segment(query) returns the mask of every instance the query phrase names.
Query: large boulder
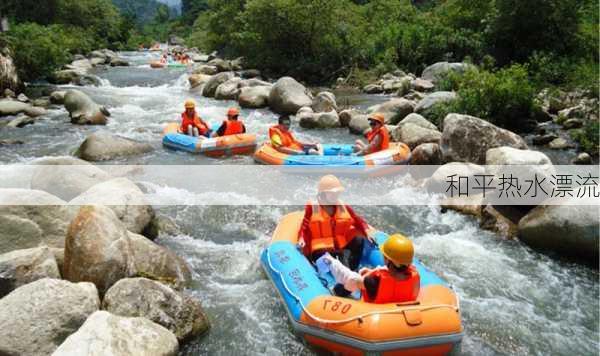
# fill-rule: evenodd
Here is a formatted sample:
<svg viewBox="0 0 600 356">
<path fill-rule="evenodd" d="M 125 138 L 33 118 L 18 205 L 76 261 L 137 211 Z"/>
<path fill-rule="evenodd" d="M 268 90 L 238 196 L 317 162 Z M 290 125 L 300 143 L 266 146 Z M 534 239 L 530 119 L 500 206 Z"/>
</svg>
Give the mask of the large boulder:
<svg viewBox="0 0 600 356">
<path fill-rule="evenodd" d="M 218 67 L 207 65 L 201 65 L 193 70 L 193 74 L 200 74 L 211 75 L 211 76 L 216 74 L 219 72 L 217 68 Z"/>
<path fill-rule="evenodd" d="M 86 75 L 85 71 L 80 69 L 67 69 L 55 71 L 52 75 L 50 79 L 52 83 L 57 84 L 66 84 L 75 83 L 79 81 L 81 77 Z"/>
<path fill-rule="evenodd" d="M 367 94 L 376 94 L 383 93 L 383 88 L 381 84 L 369 84 L 365 86 L 361 89 Z"/>
<path fill-rule="evenodd" d="M 216 88 L 214 97 L 218 100 L 237 100 L 240 91 L 239 86 L 242 79 L 238 77 L 234 77 L 221 84 Z"/>
<path fill-rule="evenodd" d="M 85 321 L 87 317 L 99 309 L 100 302 L 96 288 L 90 283 L 73 283 L 56 279 L 44 278 L 25 285 L 15 290 L 0 300 L 0 355 L 49 355 L 71 334 L 75 332 Z"/>
<path fill-rule="evenodd" d="M 364 135 L 369 129 L 370 131 L 370 126 L 368 120 L 368 116 L 363 114 L 358 114 L 352 116 L 348 124 L 348 126 L 350 133 L 360 135 Z"/>
<path fill-rule="evenodd" d="M 532 210 L 518 222 L 519 239 L 531 246 L 543 250 L 552 251 L 561 256 L 575 257 L 583 262 L 592 261 L 597 267 L 600 237 L 599 210 L 598 206 L 568 205 L 540 205 Z M 569 198 L 574 201 L 579 198 Z"/>
<path fill-rule="evenodd" d="M 398 126 L 390 133 L 394 142 L 402 142 L 408 145 L 412 149 L 424 143 L 432 143 L 439 144 L 441 140 L 442 135 L 439 131 L 427 128 L 411 123 L 406 123 Z"/>
<path fill-rule="evenodd" d="M 44 191 L 66 201 L 69 201 L 95 185 L 106 181 L 112 178 L 110 174 L 86 161 L 74 157 L 66 156 L 60 156 L 56 157 L 49 157 L 36 160 L 30 163 L 34 166 L 31 179 L 31 188 Z"/>
<path fill-rule="evenodd" d="M 436 169 L 436 170 L 428 180 L 426 184 L 427 189 L 432 192 L 443 193 L 449 188 L 452 180 L 458 182 L 460 177 L 464 177 L 472 182 L 474 175 L 481 175 L 485 174 L 485 168 L 476 164 L 468 163 L 452 162 L 443 165 Z M 467 193 L 470 195 L 474 193 L 474 191 L 463 189 L 460 193 Z M 458 191 L 452 192 L 448 191 L 449 196 L 458 194 Z M 463 186 L 462 188 L 468 188 Z"/>
<path fill-rule="evenodd" d="M 142 236 L 129 232 L 111 209 L 100 205 L 82 207 L 70 225 L 65 244 L 65 250 L 63 272 L 63 277 L 71 281 L 86 281 L 93 282 L 102 295 L 119 279 L 135 276 L 146 276 L 170 283 L 179 288 L 188 283 L 191 278 L 189 268 L 186 263 L 166 248 L 159 246 Z"/>
<path fill-rule="evenodd" d="M 89 59 L 83 58 L 84 59 L 79 59 L 72 62 L 72 63 L 65 66 L 66 69 L 81 70 L 85 71 L 91 69 L 92 69 L 93 65 Z"/>
<path fill-rule="evenodd" d="M 122 58 L 116 57 L 117 58 L 112 58 L 110 62 L 110 66 L 114 67 L 117 66 L 128 66 L 130 65 L 128 61 Z"/>
<path fill-rule="evenodd" d="M 367 109 L 368 113 L 373 113 L 378 112 L 383 114 L 385 118 L 385 123 L 391 125 L 395 125 L 403 119 L 408 115 L 413 112 L 415 107 L 414 103 L 410 101 L 403 98 L 396 98 L 383 103 L 372 106 Z"/>
<path fill-rule="evenodd" d="M 430 113 L 432 109 L 438 105 L 451 102 L 456 100 L 457 96 L 455 92 L 445 91 L 438 91 L 430 94 L 424 97 L 416 106 L 414 111 L 423 115 L 426 116 Z"/>
<path fill-rule="evenodd" d="M 210 80 L 205 84 L 202 93 L 202 95 L 206 97 L 214 97 L 217 87 L 234 77 L 234 74 L 231 72 L 223 72 L 212 76 Z"/>
<path fill-rule="evenodd" d="M 144 317 L 170 330 L 177 338 L 181 342 L 200 335 L 209 329 L 209 322 L 199 302 L 186 294 L 176 291 L 161 283 L 145 278 L 130 278 L 120 280 L 108 290 L 103 299 L 102 309 L 116 315 L 128 317 Z"/>
<path fill-rule="evenodd" d="M 22 83 L 19 78 L 17 73 L 17 69 L 15 65 L 10 52 L 8 48 L 5 47 L 0 50 L 0 93 L 2 93 L 7 89 L 11 90 L 14 92 L 18 91 L 21 87 Z"/>
<path fill-rule="evenodd" d="M 14 116 L 23 113 L 30 117 L 36 117 L 42 115 L 47 112 L 42 108 L 35 107 L 30 104 L 14 100 L 4 99 L 0 101 L 0 116 Z"/>
<path fill-rule="evenodd" d="M 270 108 L 275 112 L 279 114 L 294 114 L 302 107 L 312 105 L 312 95 L 308 89 L 291 77 L 282 77 L 274 84 L 270 92 L 269 99 Z"/>
<path fill-rule="evenodd" d="M 499 177 L 504 172 L 513 174 L 517 176 L 534 178 L 535 173 L 541 178 L 545 176 L 549 182 L 550 176 L 556 173 L 553 165 L 550 159 L 544 153 L 537 151 L 518 149 L 510 147 L 498 147 L 490 149 L 486 152 L 486 159 L 485 164 L 489 166 L 487 170 L 489 174 Z M 521 168 L 514 166 L 527 166 Z"/>
<path fill-rule="evenodd" d="M 514 133 L 496 126 L 488 122 L 478 118 L 466 115 L 454 114 L 448 114 L 443 121 L 442 143 L 441 145 L 445 161 L 449 161 L 470 162 L 484 165 L 488 149 L 504 146 L 520 149 L 528 149 L 527 145 L 523 139 L 518 135 Z"/>
<path fill-rule="evenodd" d="M 411 77 L 404 77 L 400 78 L 395 78 L 381 81 L 382 90 L 387 93 L 395 92 L 397 96 L 402 96 L 410 91 L 411 85 Z"/>
<path fill-rule="evenodd" d="M 434 130 L 438 130 L 436 125 L 432 123 L 426 119 L 422 116 L 416 113 L 411 113 L 398 123 L 398 126 L 402 126 L 402 125 L 410 123 L 427 129 Z"/>
<path fill-rule="evenodd" d="M 67 91 L 64 98 L 64 104 L 66 109 L 69 113 L 71 119 L 71 123 L 75 124 L 100 125 L 104 125 L 107 123 L 107 119 L 110 115 L 110 113 L 106 108 L 95 103 L 91 98 L 81 91 L 72 89 Z"/>
<path fill-rule="evenodd" d="M 337 111 L 337 107 L 335 95 L 333 93 L 326 91 L 317 94 L 317 96 L 313 99 L 312 106 L 313 111 L 317 113 L 324 112 Z"/>
<path fill-rule="evenodd" d="M 416 91 L 421 92 L 427 92 L 432 91 L 435 87 L 435 85 L 430 81 L 425 79 L 419 78 L 415 79 L 411 82 L 411 88 Z"/>
<path fill-rule="evenodd" d="M 65 97 L 66 93 L 66 91 L 60 90 L 59 91 L 55 91 L 50 94 L 50 102 L 53 104 L 61 105 L 64 104 Z"/>
<path fill-rule="evenodd" d="M 216 67 L 218 72 L 222 72 L 231 71 L 233 70 L 230 62 L 219 58 L 215 58 L 208 62 L 207 65 L 208 65 Z"/>
<path fill-rule="evenodd" d="M 52 278 L 59 279 L 61 278 L 58 266 L 53 253 L 48 247 L 44 246 L 35 248 L 18 250 L 0 255 L 0 299 L 15 289 L 21 286 L 43 278 Z"/>
<path fill-rule="evenodd" d="M 185 45 L 185 41 L 181 37 L 174 35 L 169 35 L 168 40 L 168 45 L 173 46 L 183 46 Z"/>
<path fill-rule="evenodd" d="M 76 156 L 87 161 L 101 161 L 114 159 L 120 157 L 137 155 L 149 152 L 153 149 L 150 144 L 140 142 L 106 132 L 98 132 L 90 135 L 84 140 L 76 152 Z"/>
<path fill-rule="evenodd" d="M 238 71 L 242 70 L 245 63 L 245 58 L 243 57 L 239 57 L 230 61 L 230 65 L 233 71 Z"/>
<path fill-rule="evenodd" d="M 435 83 L 442 79 L 451 72 L 453 72 L 461 74 L 467 71 L 469 69 L 476 67 L 471 64 L 458 62 L 459 63 L 439 62 L 426 67 L 423 71 L 421 77 L 426 80 Z"/>
<path fill-rule="evenodd" d="M 211 78 L 211 76 L 210 75 L 202 74 L 191 74 L 188 79 L 190 86 L 191 89 L 198 87 L 203 84 L 207 83 Z"/>
<path fill-rule="evenodd" d="M 83 206 L 70 225 L 65 243 L 65 247 L 63 271 L 63 278 L 75 282 L 85 281 L 94 283 L 102 295 L 114 283 L 123 278 L 129 277 L 133 273 L 132 248 L 129 238 L 128 232 L 112 210 L 106 207 L 98 205 L 98 206 Z"/>
<path fill-rule="evenodd" d="M 241 88 L 238 97 L 238 102 L 241 107 L 246 108 L 258 108 L 267 107 L 269 104 L 269 95 L 271 90 L 271 86 L 251 86 Z"/>
<path fill-rule="evenodd" d="M 441 149 L 438 144 L 434 143 L 422 143 L 412 150 L 411 154 L 410 165 L 440 165 L 442 162 L 442 154 Z"/>
<path fill-rule="evenodd" d="M 313 113 L 309 107 L 301 108 L 296 116 L 299 120 L 299 125 L 304 128 L 319 128 L 321 129 L 338 127 L 340 126 L 339 119 L 338 115 L 336 111 Z M 310 109 L 310 110 L 301 111 L 304 109 Z"/>
<path fill-rule="evenodd" d="M 74 213 L 72 208 L 65 206 L 66 202 L 43 191 L 13 188 L 0 189 L 0 254 L 18 249 L 32 248 L 43 244 L 53 247 L 63 247 L 67 230 Z"/>
<path fill-rule="evenodd" d="M 97 311 L 90 316 L 79 330 L 68 337 L 52 355 L 57 356 L 79 356 L 83 354 L 90 356 L 98 356 L 102 355 L 111 356 L 146 355 L 159 356 L 177 356 L 179 345 L 175 335 L 163 327 L 145 318 L 130 318 L 117 316 L 105 311 Z"/>
<path fill-rule="evenodd" d="M 89 205 L 102 204 L 111 208 L 129 231 L 137 233 L 142 233 L 150 223 L 155 216 L 154 211 L 139 187 L 127 178 L 116 178 L 111 180 L 95 185 L 69 202 L 70 205 Z"/>
</svg>

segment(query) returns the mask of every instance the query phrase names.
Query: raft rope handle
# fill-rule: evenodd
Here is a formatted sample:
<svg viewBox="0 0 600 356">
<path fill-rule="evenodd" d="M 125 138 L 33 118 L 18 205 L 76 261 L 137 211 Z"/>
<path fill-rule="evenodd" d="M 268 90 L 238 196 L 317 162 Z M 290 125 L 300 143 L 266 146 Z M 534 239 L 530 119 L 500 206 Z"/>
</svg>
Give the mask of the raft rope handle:
<svg viewBox="0 0 600 356">
<path fill-rule="evenodd" d="M 345 319 L 335 320 L 323 319 L 312 314 L 302 302 L 301 298 L 292 292 L 288 286 L 282 274 L 279 270 L 275 269 L 271 262 L 270 252 L 269 248 L 266 249 L 267 255 L 267 259 L 269 266 L 274 272 L 278 273 L 281 278 L 282 283 L 287 292 L 299 303 L 305 313 L 312 319 L 323 324 L 339 324 L 351 322 L 355 320 L 360 320 L 373 315 L 402 313 L 406 310 L 412 310 L 425 311 L 433 309 L 445 308 L 449 308 L 459 312 L 459 307 L 457 306 L 446 304 L 439 304 L 421 307 L 399 308 L 391 309 L 383 311 L 374 311 L 361 314 Z"/>
</svg>

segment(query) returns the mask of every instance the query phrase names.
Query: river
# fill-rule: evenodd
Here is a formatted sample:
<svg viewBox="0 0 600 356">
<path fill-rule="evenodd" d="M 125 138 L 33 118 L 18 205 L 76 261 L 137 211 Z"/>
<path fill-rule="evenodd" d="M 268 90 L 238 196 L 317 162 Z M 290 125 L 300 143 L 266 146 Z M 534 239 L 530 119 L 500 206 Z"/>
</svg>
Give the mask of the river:
<svg viewBox="0 0 600 356">
<path fill-rule="evenodd" d="M 389 232 L 400 231 L 414 239 L 418 258 L 452 285 L 460 296 L 465 333 L 461 355 L 596 355 L 599 349 L 599 275 L 597 270 L 552 258 L 532 250 L 517 241 L 501 240 L 492 233 L 480 229 L 474 219 L 452 212 L 443 213 L 425 193 L 413 189 L 398 187 L 397 200 L 417 202 L 415 206 L 359 206 L 355 209 L 373 225 Z M 182 347 L 181 355 L 209 354 L 214 355 L 312 355 L 312 351 L 293 335 L 287 321 L 287 315 L 277 294 L 260 267 L 259 256 L 281 216 L 300 207 L 272 206 L 184 206 L 187 192 L 164 189 L 157 194 L 168 194 L 182 206 L 157 207 L 158 211 L 173 218 L 181 228 L 181 235 L 162 235 L 159 242 L 170 247 L 189 262 L 193 269 L 194 282 L 190 292 L 201 300 L 214 326 L 209 334 Z M 186 71 L 181 69 L 153 70 L 147 64 L 154 54 L 128 52 L 121 54 L 131 62 L 132 67 L 110 68 L 95 73 L 102 79 L 102 86 L 80 88 L 97 102 L 107 106 L 112 114 L 106 127 L 76 126 L 69 123 L 68 114 L 62 107 L 51 110 L 49 115 L 24 128 L 0 130 L 0 139 L 21 139 L 25 144 L 0 147 L 0 163 L 26 162 L 39 157 L 72 154 L 86 136 L 97 130 L 106 130 L 153 144 L 156 148 L 148 154 L 116 160 L 115 164 L 254 164 L 251 157 L 213 159 L 163 149 L 160 142 L 162 128 L 165 123 L 177 120 L 184 100 L 189 97 Z M 267 109 L 261 110 L 241 110 L 249 132 L 258 132 L 258 142 L 264 142 L 268 128 L 277 117 Z M 312 131 L 295 128 L 301 138 L 333 143 L 350 143 L 356 138 L 343 129 Z M 198 102 L 200 115 L 212 122 L 220 121 L 231 103 L 191 95 Z M 349 96 L 350 103 L 363 107 L 385 100 L 383 96 Z M 205 192 L 209 197 L 220 192 Z M 303 189 L 314 189 L 307 184 Z"/>
</svg>

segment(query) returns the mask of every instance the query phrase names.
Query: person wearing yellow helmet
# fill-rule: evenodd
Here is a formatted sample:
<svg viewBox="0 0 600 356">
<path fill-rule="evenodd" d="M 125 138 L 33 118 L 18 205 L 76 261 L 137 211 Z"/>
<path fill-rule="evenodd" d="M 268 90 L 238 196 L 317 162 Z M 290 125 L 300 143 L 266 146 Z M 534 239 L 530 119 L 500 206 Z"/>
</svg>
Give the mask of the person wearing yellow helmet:
<svg viewBox="0 0 600 356">
<path fill-rule="evenodd" d="M 385 265 L 374 269 L 363 268 L 357 273 L 353 272 L 328 253 L 323 257 L 323 261 L 329 268 L 337 283 L 334 289 L 336 295 L 346 297 L 356 290 L 360 290 L 362 301 L 379 304 L 411 302 L 417 299 L 420 289 L 420 278 L 417 270 L 412 263 L 414 255 L 414 248 L 412 242 L 400 233 L 390 236 L 380 248 L 384 258 Z"/>
<path fill-rule="evenodd" d="M 182 119 L 179 131 L 184 134 L 192 136 L 202 138 L 207 138 L 210 134 L 210 130 L 208 124 L 206 123 L 200 118 L 195 109 L 196 105 L 194 99 L 187 99 L 184 104 L 185 110 L 181 115 Z"/>
<path fill-rule="evenodd" d="M 360 156 L 380 151 L 389 148 L 390 138 L 389 132 L 385 126 L 385 119 L 383 114 L 379 113 L 373 113 L 368 118 L 369 123 L 371 130 L 365 134 L 368 142 L 367 144 L 360 140 L 356 140 L 354 148 L 355 153 L 353 154 Z"/>
<path fill-rule="evenodd" d="M 326 175 L 321 178 L 318 184 L 318 192 L 316 201 L 310 201 L 305 207 L 304 219 L 299 234 L 298 245 L 302 250 L 305 256 L 313 262 L 327 252 L 334 255 L 343 257 L 345 264 L 354 271 L 358 268 L 363 248 L 364 238 L 371 239 L 370 235 L 373 231 L 363 219 L 355 213 L 353 209 L 339 200 L 340 194 L 345 190 L 338 178 L 333 175 Z"/>
</svg>

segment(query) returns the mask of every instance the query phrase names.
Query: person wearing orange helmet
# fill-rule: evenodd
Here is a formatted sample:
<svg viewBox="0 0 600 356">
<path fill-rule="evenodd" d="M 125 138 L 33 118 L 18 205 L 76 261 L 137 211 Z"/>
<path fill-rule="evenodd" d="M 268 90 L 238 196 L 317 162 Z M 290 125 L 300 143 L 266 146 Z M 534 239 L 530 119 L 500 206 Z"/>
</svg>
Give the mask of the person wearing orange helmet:
<svg viewBox="0 0 600 356">
<path fill-rule="evenodd" d="M 363 268 L 357 273 L 350 270 L 333 257 L 327 254 L 322 258 L 340 287 L 333 289 L 339 296 L 347 296 L 352 292 L 360 290 L 363 301 L 377 304 L 410 302 L 416 300 L 420 291 L 420 277 L 416 268 L 412 263 L 414 255 L 414 248 L 412 242 L 402 234 L 395 234 L 390 236 L 380 248 L 384 261 L 384 266 L 373 269 Z"/>
<path fill-rule="evenodd" d="M 201 119 L 197 113 L 195 109 L 196 105 L 193 99 L 187 99 L 184 104 L 185 110 L 181 115 L 182 119 L 179 131 L 184 134 L 192 136 L 201 138 L 205 138 L 210 136 L 210 130 L 208 124 Z"/>
<path fill-rule="evenodd" d="M 322 155 L 323 153 L 321 144 L 309 143 L 298 141 L 293 135 L 289 129 L 291 125 L 291 121 L 290 117 L 286 115 L 281 115 L 278 120 L 278 124 L 269 128 L 269 136 L 272 146 L 277 150 L 283 153 L 295 155 L 301 154 Z"/>
<path fill-rule="evenodd" d="M 239 120 L 239 110 L 233 107 L 228 109 L 227 115 L 227 119 L 223 121 L 222 125 L 216 130 L 215 136 L 222 136 L 239 134 L 247 132 L 245 126 L 241 120 Z"/>
<path fill-rule="evenodd" d="M 365 238 L 372 241 L 371 235 L 373 231 L 364 220 L 355 213 L 352 208 L 339 200 L 340 195 L 344 189 L 338 178 L 333 175 L 326 175 L 319 180 L 317 200 L 309 202 L 305 207 L 304 218 L 299 232 L 298 245 L 308 259 L 314 261 L 326 253 L 342 257 L 346 265 L 354 271 L 358 268 Z"/>
<path fill-rule="evenodd" d="M 360 156 L 377 152 L 389 148 L 390 138 L 389 132 L 385 126 L 385 119 L 382 113 L 373 113 L 368 118 L 369 123 L 371 130 L 365 134 L 368 142 L 366 145 L 362 140 L 357 140 L 354 147 L 355 155 Z"/>
</svg>

